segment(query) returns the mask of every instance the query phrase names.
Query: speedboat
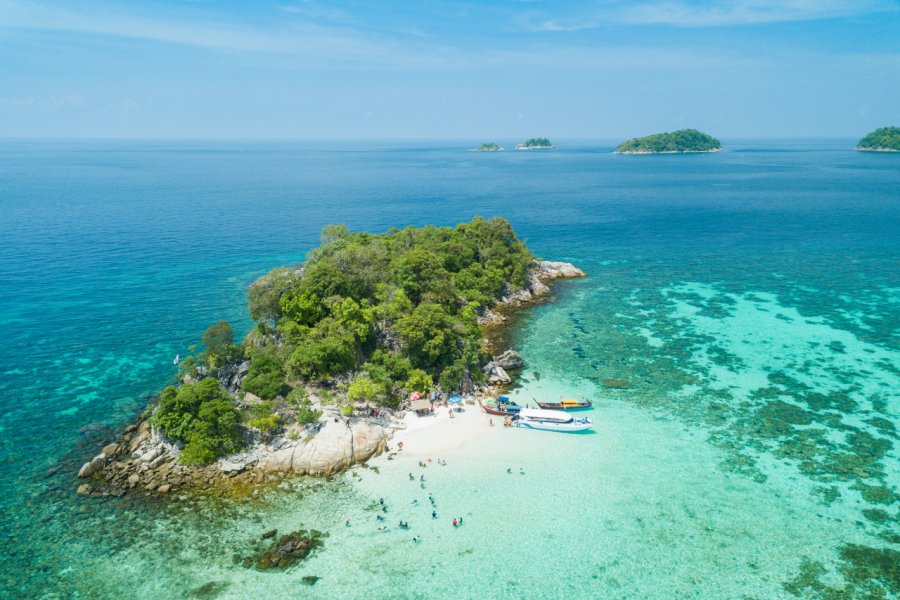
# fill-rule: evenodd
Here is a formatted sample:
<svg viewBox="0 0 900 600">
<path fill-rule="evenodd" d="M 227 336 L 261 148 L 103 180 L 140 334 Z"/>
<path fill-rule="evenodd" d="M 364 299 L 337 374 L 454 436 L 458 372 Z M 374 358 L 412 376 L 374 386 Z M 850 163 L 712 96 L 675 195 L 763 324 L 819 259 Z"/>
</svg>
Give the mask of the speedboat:
<svg viewBox="0 0 900 600">
<path fill-rule="evenodd" d="M 592 421 L 587 418 L 577 418 L 572 415 L 562 411 L 539 409 L 522 409 L 513 423 L 514 426 L 522 428 L 547 430 L 551 431 L 572 432 L 584 431 L 593 427 Z"/>
<path fill-rule="evenodd" d="M 577 410 L 590 409 L 592 406 L 592 402 L 587 399 L 578 400 L 574 399 L 562 399 L 557 403 L 536 402 L 541 409 L 554 410 L 561 410 L 565 411 L 572 410 Z"/>
</svg>

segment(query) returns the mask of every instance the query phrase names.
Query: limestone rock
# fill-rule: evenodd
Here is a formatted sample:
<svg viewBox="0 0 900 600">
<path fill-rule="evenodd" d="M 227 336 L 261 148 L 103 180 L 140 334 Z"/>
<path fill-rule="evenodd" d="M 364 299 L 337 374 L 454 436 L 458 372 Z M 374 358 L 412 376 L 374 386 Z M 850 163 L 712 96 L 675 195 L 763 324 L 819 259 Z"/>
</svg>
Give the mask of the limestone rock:
<svg viewBox="0 0 900 600">
<path fill-rule="evenodd" d="M 162 485 L 161 485 L 155 490 L 157 493 L 164 494 L 168 493 L 171 489 L 171 485 L 169 484 L 164 484 Z"/>
<path fill-rule="evenodd" d="M 505 370 L 512 369 L 517 369 L 523 367 L 523 360 L 517 352 L 513 350 L 508 350 L 498 356 L 494 357 L 493 364 Z"/>
<path fill-rule="evenodd" d="M 113 456 L 118 453 L 119 447 L 119 443 L 112 443 L 105 446 L 102 450 L 103 454 L 107 456 Z"/>
<path fill-rule="evenodd" d="M 506 317 L 501 314 L 494 312 L 487 308 L 486 308 L 478 319 L 479 326 L 495 326 L 503 324 L 507 320 Z"/>
<path fill-rule="evenodd" d="M 140 481 L 140 477 L 136 474 L 130 474 L 127 480 L 129 484 L 136 484 Z"/>
<path fill-rule="evenodd" d="M 488 382 L 492 384 L 506 384 L 511 382 L 511 379 L 507 372 L 501 367 L 494 364 L 488 376 Z"/>
<path fill-rule="evenodd" d="M 329 475 L 347 468 L 354 463 L 362 462 L 383 451 L 388 439 L 388 431 L 380 425 L 360 419 L 348 422 L 343 421 L 335 422 L 329 420 L 316 436 L 309 443 L 298 442 L 260 457 L 259 466 L 266 472 L 293 472 L 298 474 L 319 475 Z"/>
<path fill-rule="evenodd" d="M 77 488 L 77 494 L 82 495 L 88 495 L 91 493 L 92 489 L 90 485 L 86 483 L 84 483 Z"/>
<path fill-rule="evenodd" d="M 245 464 L 237 462 L 233 462 L 224 460 L 219 463 L 220 468 L 224 473 L 229 474 L 236 474 L 241 472 L 245 470 Z"/>
<path fill-rule="evenodd" d="M 90 477 L 96 473 L 102 471 L 106 464 L 106 455 L 102 453 L 93 458 L 93 459 L 82 466 L 78 473 L 78 477 L 85 478 Z"/>
<path fill-rule="evenodd" d="M 587 277 L 585 273 L 570 263 L 554 261 L 539 261 L 536 266 L 536 274 L 539 280 L 543 282 L 556 279 Z"/>
</svg>

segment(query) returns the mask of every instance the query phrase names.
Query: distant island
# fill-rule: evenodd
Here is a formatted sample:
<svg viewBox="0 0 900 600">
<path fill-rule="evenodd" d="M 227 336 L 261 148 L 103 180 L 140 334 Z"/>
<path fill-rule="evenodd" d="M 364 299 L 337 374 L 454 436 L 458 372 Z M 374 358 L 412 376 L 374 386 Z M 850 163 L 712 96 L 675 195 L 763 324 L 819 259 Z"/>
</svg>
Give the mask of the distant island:
<svg viewBox="0 0 900 600">
<path fill-rule="evenodd" d="M 495 143 L 483 143 L 478 147 L 473 149 L 473 151 L 484 152 L 493 152 L 502 151 L 505 149 L 499 145 Z"/>
<path fill-rule="evenodd" d="M 546 149 L 553 149 L 554 147 L 548 138 L 542 137 L 531 138 L 516 146 L 516 150 Z"/>
<path fill-rule="evenodd" d="M 721 151 L 721 145 L 718 139 L 694 129 L 684 129 L 668 133 L 657 134 L 631 139 L 620 144 L 616 149 L 616 153 L 625 154 L 657 154 L 715 152 Z"/>
<path fill-rule="evenodd" d="M 855 150 L 861 151 L 880 152 L 900 152 L 900 127 L 883 127 L 871 132 L 859 141 Z"/>
</svg>

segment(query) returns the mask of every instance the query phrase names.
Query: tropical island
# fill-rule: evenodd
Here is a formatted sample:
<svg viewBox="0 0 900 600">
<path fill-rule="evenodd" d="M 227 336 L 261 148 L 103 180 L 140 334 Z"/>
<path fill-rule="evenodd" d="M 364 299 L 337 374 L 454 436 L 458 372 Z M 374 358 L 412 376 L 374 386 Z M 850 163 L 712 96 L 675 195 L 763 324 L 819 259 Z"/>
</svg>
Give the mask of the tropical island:
<svg viewBox="0 0 900 600">
<path fill-rule="evenodd" d="M 482 152 L 492 152 L 503 151 L 504 148 L 495 143 L 483 143 L 478 147 L 473 149 L 473 151 Z"/>
<path fill-rule="evenodd" d="M 871 132 L 859 141 L 856 147 L 857 151 L 884 152 L 900 152 L 900 127 L 883 127 Z"/>
<path fill-rule="evenodd" d="M 548 293 L 553 279 L 586 276 L 570 264 L 536 260 L 506 220 L 477 218 L 457 226 L 392 229 L 383 234 L 351 233 L 343 224 L 325 227 L 320 244 L 301 266 L 276 268 L 248 289 L 248 308 L 255 325 L 242 342 L 236 344 L 233 329 L 225 320 L 213 325 L 202 335 L 202 348 L 179 363 L 178 383 L 163 389 L 138 421 L 129 425 L 77 473 L 85 481 L 77 492 L 88 495 L 121 495 L 130 492 L 164 494 L 179 488 L 213 485 L 227 479 L 256 484 L 283 473 L 328 475 L 383 452 L 401 413 L 419 396 L 445 400 L 451 394 L 488 396 L 512 379 L 506 369 L 521 367 L 521 358 L 512 350 L 493 356 L 485 342 L 485 328 L 505 322 L 497 308 L 527 304 Z"/>
<path fill-rule="evenodd" d="M 721 151 L 721 144 L 716 138 L 694 129 L 685 129 L 667 133 L 655 134 L 628 140 L 622 143 L 617 147 L 615 152 L 621 154 L 664 154 L 687 153 L 714 152 Z"/>
<path fill-rule="evenodd" d="M 553 149 L 554 147 L 548 138 L 544 137 L 538 137 L 534 138 L 530 138 L 523 143 L 517 145 L 515 150 L 549 149 Z"/>
</svg>

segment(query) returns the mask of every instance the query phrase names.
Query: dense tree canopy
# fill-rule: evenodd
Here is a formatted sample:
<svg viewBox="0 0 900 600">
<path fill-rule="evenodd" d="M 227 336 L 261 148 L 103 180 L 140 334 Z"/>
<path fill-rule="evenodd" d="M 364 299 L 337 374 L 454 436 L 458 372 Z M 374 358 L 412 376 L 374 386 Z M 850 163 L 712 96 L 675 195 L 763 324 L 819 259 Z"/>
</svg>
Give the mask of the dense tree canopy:
<svg viewBox="0 0 900 600">
<path fill-rule="evenodd" d="M 713 137 L 694 129 L 684 129 L 673 132 L 657 134 L 632 139 L 622 143 L 617 148 L 616 153 L 658 153 L 681 152 L 707 152 L 721 149 L 720 141 Z"/>
<path fill-rule="evenodd" d="M 874 130 L 859 141 L 857 147 L 862 150 L 889 150 L 900 151 L 900 127 L 885 127 Z"/>
<path fill-rule="evenodd" d="M 418 369 L 444 387 L 455 388 L 466 375 L 479 378 L 478 360 L 481 337 L 477 324 L 477 309 L 498 299 L 507 287 L 524 286 L 533 258 L 505 220 L 477 218 L 454 228 L 428 226 L 390 231 L 381 235 L 348 232 L 343 226 L 330 226 L 323 231 L 323 244 L 311 253 L 299 276 L 293 277 L 280 268 L 250 287 L 249 297 L 253 315 L 264 327 L 274 327 L 269 339 L 289 376 L 305 379 L 324 380 L 359 370 L 392 395 L 404 389 L 412 371 Z M 417 385 L 425 378 L 417 376 Z"/>
<path fill-rule="evenodd" d="M 297 423 L 314 423 L 321 414 L 311 403 L 304 386 L 313 383 L 344 391 L 347 400 L 393 404 L 410 391 L 426 391 L 436 385 L 448 392 L 482 380 L 482 337 L 477 314 L 509 290 L 525 286 L 534 258 L 504 219 L 477 219 L 453 227 L 395 228 L 383 234 L 351 233 L 341 224 L 324 228 L 321 245 L 310 253 L 301 268 L 277 268 L 251 286 L 248 295 L 249 311 L 257 325 L 242 345 L 234 345 L 232 328 L 222 320 L 203 334 L 206 353 L 186 359 L 183 374 L 191 381 L 207 375 L 213 376 L 162 391 L 153 420 L 172 439 L 186 443 L 181 461 L 191 463 L 209 462 L 239 446 L 244 426 L 264 433 L 276 430 L 282 423 L 278 410 L 289 406 Z M 247 357 L 250 361 L 241 389 L 260 397 L 238 411 L 228 393 L 214 377 L 229 382 Z"/>
<path fill-rule="evenodd" d="M 179 460 L 185 464 L 206 463 L 239 447 L 241 439 L 238 428 L 241 418 L 230 397 L 218 381 L 212 378 L 206 378 L 196 383 L 186 383 L 177 389 L 172 386 L 165 388 L 160 396 L 158 406 L 152 417 L 153 424 L 163 428 L 168 437 L 185 444 Z"/>
</svg>

